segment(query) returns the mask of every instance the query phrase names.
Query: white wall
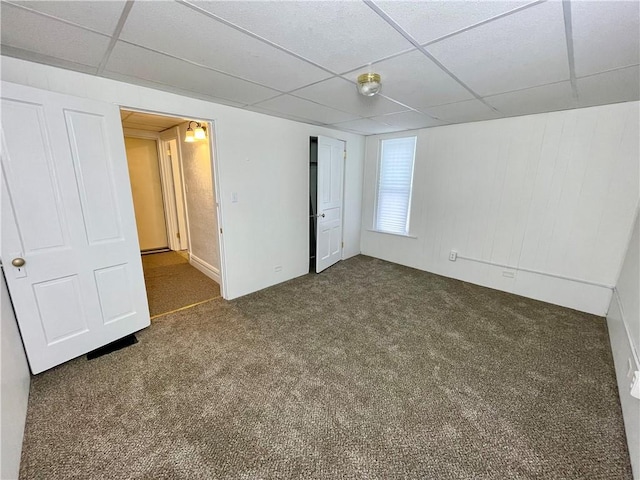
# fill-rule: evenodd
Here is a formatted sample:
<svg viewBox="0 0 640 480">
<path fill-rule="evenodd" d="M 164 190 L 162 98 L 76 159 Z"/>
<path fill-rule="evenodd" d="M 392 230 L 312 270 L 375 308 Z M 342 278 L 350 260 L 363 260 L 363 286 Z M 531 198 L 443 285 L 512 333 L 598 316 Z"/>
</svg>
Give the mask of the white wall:
<svg viewBox="0 0 640 480">
<path fill-rule="evenodd" d="M 359 253 L 364 140 L 362 136 L 259 114 L 209 102 L 7 57 L 2 57 L 2 80 L 113 103 L 122 106 L 191 118 L 215 120 L 222 214 L 227 274 L 224 278 L 227 298 L 234 298 L 301 275 L 308 272 L 308 177 L 309 137 L 320 135 L 335 137 L 347 142 L 347 165 L 345 175 L 345 210 L 344 227 L 345 258 Z M 231 203 L 231 192 L 238 192 L 238 203 Z M 278 273 L 274 269 L 276 264 L 283 267 Z"/>
<path fill-rule="evenodd" d="M 410 231 L 415 239 L 371 232 L 374 214 L 378 142 L 383 136 L 367 137 L 364 179 L 362 253 L 443 275 L 604 316 L 607 310 L 633 220 L 634 209 L 638 199 L 638 130 L 639 102 L 618 104 L 419 130 L 417 147 Z M 452 262 L 448 260 L 450 249 L 481 262 L 462 259 Z M 550 277 L 547 273 L 567 278 Z"/>
<path fill-rule="evenodd" d="M 218 229 L 215 194 L 215 186 L 213 180 L 211 155 L 208 141 L 199 141 L 190 143 L 183 141 L 189 122 L 179 125 L 179 135 L 183 174 L 183 178 L 186 194 L 186 207 L 189 230 L 190 259 L 195 265 L 213 273 L 212 278 L 219 282 L 220 261 L 219 252 Z M 207 132 L 210 137 L 212 132 Z"/>
<path fill-rule="evenodd" d="M 630 384 L 634 371 L 640 370 L 640 364 L 638 358 L 640 342 L 640 222 L 637 213 L 631 238 L 607 317 L 610 339 L 614 360 L 621 404 L 622 407 L 628 446 L 635 479 L 640 479 L 640 399 L 633 398 L 630 394 Z"/>
<path fill-rule="evenodd" d="M 1 431 L 0 444 L 1 449 L 0 464 L 0 479 L 11 479 L 18 478 L 18 474 L 30 384 L 30 374 L 25 354 L 3 274 L 0 272 L 1 282 L 1 295 L 0 299 L 1 319 L 0 331 L 1 339 L 1 344 L 0 356 L 1 360 L 0 371 L 1 384 L 0 407 L 1 411 L 0 416 Z"/>
</svg>

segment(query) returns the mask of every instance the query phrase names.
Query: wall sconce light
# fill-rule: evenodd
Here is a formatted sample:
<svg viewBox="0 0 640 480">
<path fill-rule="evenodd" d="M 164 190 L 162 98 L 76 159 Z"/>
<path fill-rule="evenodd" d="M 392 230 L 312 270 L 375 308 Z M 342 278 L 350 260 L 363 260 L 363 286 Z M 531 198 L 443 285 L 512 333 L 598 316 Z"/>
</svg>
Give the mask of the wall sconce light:
<svg viewBox="0 0 640 480">
<path fill-rule="evenodd" d="M 186 132 L 184 141 L 190 143 L 194 142 L 198 140 L 202 140 L 206 139 L 206 132 L 203 126 L 198 122 L 194 121 L 190 121 Z M 196 125 L 195 129 L 192 129 L 192 124 L 195 123 Z"/>
<path fill-rule="evenodd" d="M 358 92 L 364 96 L 373 96 L 380 92 L 381 88 L 381 78 L 379 74 L 375 73 L 366 73 L 358 76 L 357 81 L 357 86 Z"/>
</svg>

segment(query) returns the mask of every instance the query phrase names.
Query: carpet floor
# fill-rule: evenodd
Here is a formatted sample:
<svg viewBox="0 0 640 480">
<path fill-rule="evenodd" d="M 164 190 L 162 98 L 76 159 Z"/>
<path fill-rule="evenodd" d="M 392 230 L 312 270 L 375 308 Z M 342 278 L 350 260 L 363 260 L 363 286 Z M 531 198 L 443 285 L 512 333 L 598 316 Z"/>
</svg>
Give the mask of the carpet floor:
<svg viewBox="0 0 640 480">
<path fill-rule="evenodd" d="M 149 307 L 151 317 L 159 315 L 220 296 L 220 289 L 218 284 L 189 264 L 188 260 L 180 253 L 172 251 L 168 252 L 143 255 L 142 260 Z"/>
<path fill-rule="evenodd" d="M 91 361 L 79 358 L 33 378 L 21 465 L 21 479 L 592 479 L 631 479 L 631 473 L 605 321 L 601 318 L 358 255 L 319 275 L 311 274 L 230 302 L 219 299 L 159 318 L 138 335 L 140 343 Z"/>
</svg>

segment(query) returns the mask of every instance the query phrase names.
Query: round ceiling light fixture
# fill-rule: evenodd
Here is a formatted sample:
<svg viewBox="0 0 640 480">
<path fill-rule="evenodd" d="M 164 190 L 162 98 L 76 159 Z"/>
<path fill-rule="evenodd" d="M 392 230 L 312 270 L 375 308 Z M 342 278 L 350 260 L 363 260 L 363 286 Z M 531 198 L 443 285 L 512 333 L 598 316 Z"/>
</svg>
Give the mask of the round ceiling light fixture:
<svg viewBox="0 0 640 480">
<path fill-rule="evenodd" d="M 358 76 L 357 81 L 357 88 L 359 93 L 365 96 L 373 96 L 379 93 L 381 89 L 381 78 L 379 74 L 375 73 L 366 73 Z"/>
</svg>

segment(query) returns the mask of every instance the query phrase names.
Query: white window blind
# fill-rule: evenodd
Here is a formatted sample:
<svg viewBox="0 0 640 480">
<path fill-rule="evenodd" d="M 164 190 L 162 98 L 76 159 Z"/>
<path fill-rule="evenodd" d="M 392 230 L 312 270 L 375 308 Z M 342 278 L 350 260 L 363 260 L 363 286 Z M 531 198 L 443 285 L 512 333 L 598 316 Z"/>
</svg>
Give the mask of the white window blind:
<svg viewBox="0 0 640 480">
<path fill-rule="evenodd" d="M 381 140 L 381 148 L 376 210 L 375 229 L 384 232 L 407 235 L 409 228 L 409 210 L 411 198 L 416 141 L 416 137 Z"/>
</svg>

